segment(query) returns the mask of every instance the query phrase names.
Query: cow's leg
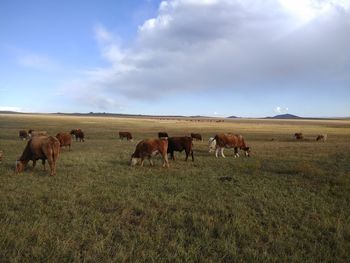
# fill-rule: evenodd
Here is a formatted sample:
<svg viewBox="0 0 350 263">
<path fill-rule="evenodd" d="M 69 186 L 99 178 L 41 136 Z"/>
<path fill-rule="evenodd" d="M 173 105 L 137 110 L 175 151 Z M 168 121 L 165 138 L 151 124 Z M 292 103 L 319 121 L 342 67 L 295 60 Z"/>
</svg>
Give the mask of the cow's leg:
<svg viewBox="0 0 350 263">
<path fill-rule="evenodd" d="M 164 153 L 161 153 L 164 161 L 163 163 L 163 167 L 165 167 L 169 168 L 169 166 L 168 157 L 166 152 L 162 152 Z"/>
<path fill-rule="evenodd" d="M 218 157 L 218 153 L 220 149 L 218 146 L 215 151 L 215 155 L 217 159 Z"/>
<path fill-rule="evenodd" d="M 174 151 L 172 151 L 170 152 L 171 156 L 171 159 L 175 161 Z"/>
<path fill-rule="evenodd" d="M 33 170 L 35 168 L 36 164 L 36 160 L 33 160 L 33 166 L 32 164 Z"/>
<path fill-rule="evenodd" d="M 222 147 L 221 150 L 221 155 L 224 159 L 225 158 L 224 151 L 224 147 Z"/>
<path fill-rule="evenodd" d="M 48 158 L 48 162 L 50 167 L 50 174 L 51 176 L 55 175 L 56 171 L 55 170 L 55 162 L 52 157 L 50 158 Z M 43 160 L 43 164 L 45 161 L 46 160 Z"/>
<path fill-rule="evenodd" d="M 238 149 L 236 146 L 234 149 L 234 158 L 239 157 L 238 150 Z"/>
<path fill-rule="evenodd" d="M 43 170 L 46 171 L 46 164 L 45 166 L 46 162 L 45 164 L 45 159 L 42 159 Z M 50 162 L 49 163 L 50 165 Z M 50 166 L 51 168 L 51 165 Z"/>
<path fill-rule="evenodd" d="M 141 162 L 140 166 L 143 167 L 144 161 L 144 157 L 141 157 Z"/>
<path fill-rule="evenodd" d="M 151 166 L 153 166 L 154 165 L 152 160 L 150 155 L 148 158 L 148 159 Z"/>
<path fill-rule="evenodd" d="M 194 161 L 194 157 L 193 150 L 191 150 L 191 153 L 192 161 Z"/>
<path fill-rule="evenodd" d="M 185 152 L 186 154 L 185 161 L 189 160 L 188 159 L 188 157 L 190 152 L 187 150 Z"/>
</svg>

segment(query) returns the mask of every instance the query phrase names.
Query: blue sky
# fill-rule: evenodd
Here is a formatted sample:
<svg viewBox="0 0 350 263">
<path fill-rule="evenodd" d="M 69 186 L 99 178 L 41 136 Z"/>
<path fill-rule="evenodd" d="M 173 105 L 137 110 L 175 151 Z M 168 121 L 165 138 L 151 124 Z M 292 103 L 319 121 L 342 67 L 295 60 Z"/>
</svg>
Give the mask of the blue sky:
<svg viewBox="0 0 350 263">
<path fill-rule="evenodd" d="M 0 4 L 0 110 L 15 110 L 29 112 L 111 112 L 117 113 L 193 115 L 261 117 L 285 113 L 314 117 L 335 117 L 350 116 L 350 0 L 195 0 L 180 0 L 158 1 L 153 0 L 85 1 L 30 1 L 2 0 Z"/>
</svg>

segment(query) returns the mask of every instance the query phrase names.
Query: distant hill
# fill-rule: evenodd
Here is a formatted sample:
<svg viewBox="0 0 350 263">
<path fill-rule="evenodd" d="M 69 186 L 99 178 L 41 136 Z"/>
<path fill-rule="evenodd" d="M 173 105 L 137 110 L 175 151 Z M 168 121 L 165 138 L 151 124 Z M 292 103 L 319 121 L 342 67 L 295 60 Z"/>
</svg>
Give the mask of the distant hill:
<svg viewBox="0 0 350 263">
<path fill-rule="evenodd" d="M 273 117 L 266 117 L 266 119 L 301 119 L 303 118 L 292 114 L 280 114 L 282 115 L 277 115 Z"/>
<path fill-rule="evenodd" d="M 236 116 L 228 116 L 230 117 L 226 117 L 229 118 L 234 119 L 235 118 L 239 118 Z"/>
</svg>

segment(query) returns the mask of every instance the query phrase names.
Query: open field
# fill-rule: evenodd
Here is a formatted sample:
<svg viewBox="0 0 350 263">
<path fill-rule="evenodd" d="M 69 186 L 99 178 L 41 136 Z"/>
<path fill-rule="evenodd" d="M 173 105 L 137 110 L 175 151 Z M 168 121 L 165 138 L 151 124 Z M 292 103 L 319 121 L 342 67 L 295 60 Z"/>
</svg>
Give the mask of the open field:
<svg viewBox="0 0 350 263">
<path fill-rule="evenodd" d="M 250 120 L 238 119 L 218 123 L 199 121 L 54 116 L 44 115 L 0 115 L 0 148 L 4 153 L 4 158 L 0 166 L 0 262 L 236 262 L 324 262 L 347 262 L 350 257 L 350 120 Z M 18 175 L 14 174 L 15 161 L 21 154 L 27 142 L 18 139 L 18 130 L 23 129 L 47 130 L 50 135 L 80 127 L 86 134 L 86 142 L 73 142 L 72 151 L 62 149 L 55 177 L 50 177 L 48 171 L 42 171 L 40 161 L 34 170 L 29 166 L 25 172 Z M 191 132 L 201 133 L 204 137 L 204 142 L 194 142 L 195 162 L 184 162 L 185 153 L 176 153 L 177 161 L 170 161 L 170 169 L 162 168 L 162 160 L 158 157 L 153 168 L 145 161 L 145 167 L 129 167 L 129 160 L 137 142 L 141 139 L 155 137 L 158 131 L 166 131 L 171 135 L 187 135 Z M 230 132 L 242 134 L 252 149 L 252 158 L 233 158 L 232 151 L 225 149 L 226 159 L 209 154 L 207 148 L 207 139 L 219 132 Z M 135 138 L 134 142 L 120 141 L 117 136 L 118 131 L 130 131 Z M 314 141 L 318 133 L 328 133 L 328 139 L 325 143 Z M 292 134 L 302 131 L 306 139 L 302 141 L 294 141 Z M 232 177 L 231 181 L 218 180 L 224 176 Z"/>
</svg>

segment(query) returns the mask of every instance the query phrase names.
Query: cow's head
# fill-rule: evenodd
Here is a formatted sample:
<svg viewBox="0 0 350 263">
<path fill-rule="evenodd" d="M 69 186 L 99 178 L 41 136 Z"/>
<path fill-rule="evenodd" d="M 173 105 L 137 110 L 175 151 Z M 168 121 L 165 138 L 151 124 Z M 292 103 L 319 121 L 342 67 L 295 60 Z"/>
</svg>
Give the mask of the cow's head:
<svg viewBox="0 0 350 263">
<path fill-rule="evenodd" d="M 140 158 L 135 157 L 135 154 L 132 154 L 131 156 L 130 165 L 133 166 L 134 166 L 138 163 Z"/>
<path fill-rule="evenodd" d="M 245 153 L 245 156 L 250 157 L 250 147 L 242 147 L 242 149 Z"/>
<path fill-rule="evenodd" d="M 23 171 L 25 167 L 25 163 L 19 160 L 16 160 L 15 167 L 15 171 L 16 173 L 20 173 L 23 172 Z"/>
<path fill-rule="evenodd" d="M 215 138 L 210 138 L 208 141 L 209 153 L 215 151 L 216 147 L 216 142 Z"/>
</svg>

